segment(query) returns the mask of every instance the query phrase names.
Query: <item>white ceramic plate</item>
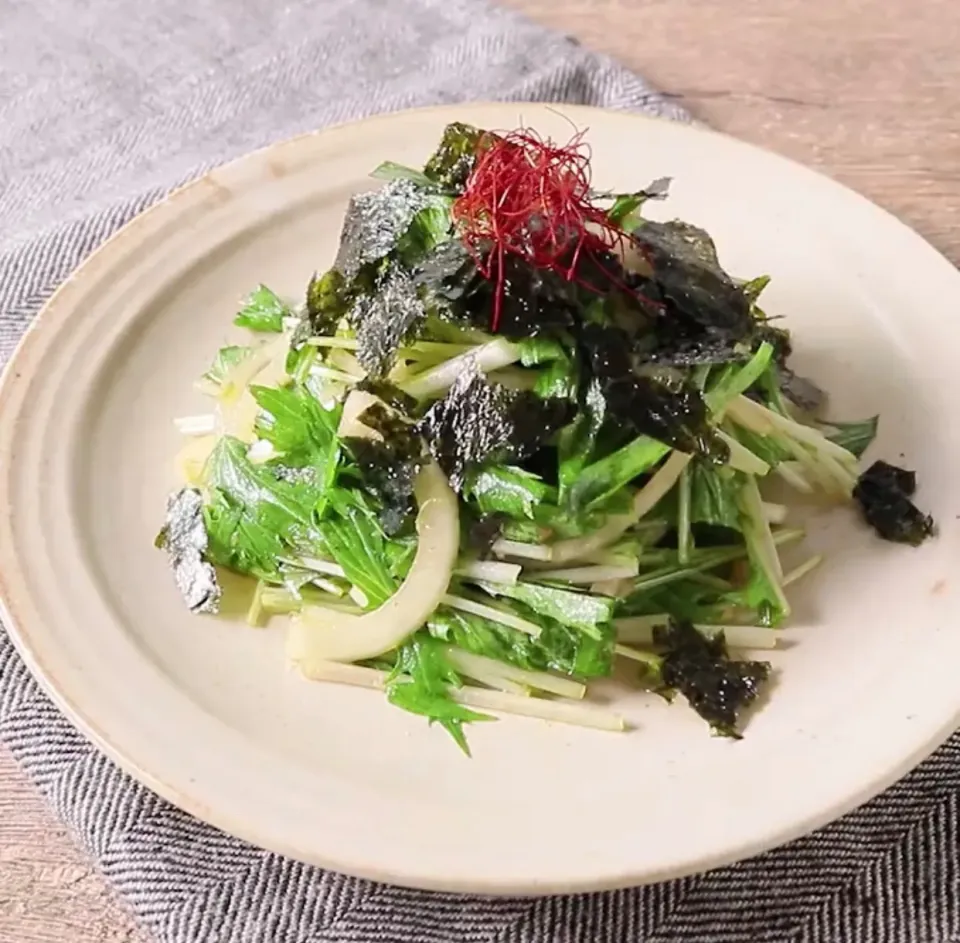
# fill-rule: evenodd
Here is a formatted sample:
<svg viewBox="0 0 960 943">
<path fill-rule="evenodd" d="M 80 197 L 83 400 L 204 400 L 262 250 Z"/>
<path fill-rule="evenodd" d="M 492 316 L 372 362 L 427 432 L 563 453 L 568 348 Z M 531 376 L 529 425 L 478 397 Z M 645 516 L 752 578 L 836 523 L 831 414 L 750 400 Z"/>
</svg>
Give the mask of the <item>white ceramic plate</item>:
<svg viewBox="0 0 960 943">
<path fill-rule="evenodd" d="M 809 171 L 721 135 L 624 114 L 529 105 L 474 105 L 386 116 L 282 143 L 214 171 L 134 221 L 87 262 L 52 298 L 6 373 L 0 397 L 0 579 L 6 619 L 21 654 L 62 709 L 119 764 L 161 795 L 201 818 L 267 848 L 347 872 L 407 885 L 494 893 L 597 889 L 663 879 L 729 862 L 798 836 L 854 807 L 906 772 L 956 728 L 960 704 L 957 599 L 960 378 L 956 375 L 960 275 L 917 236 L 866 200 Z M 198 411 L 192 384 L 227 338 L 238 300 L 260 281 L 294 297 L 333 256 L 345 202 L 382 158 L 418 165 L 431 152 L 445 123 L 457 119 L 502 129 L 524 121 L 557 138 L 569 135 L 570 121 L 589 130 L 597 185 L 624 190 L 670 174 L 674 195 L 656 212 L 702 224 L 716 237 L 725 266 L 740 276 L 773 275 L 764 308 L 785 315 L 795 334 L 797 367 L 829 389 L 836 418 L 883 414 L 876 452 L 919 469 L 922 502 L 941 522 L 941 538 L 918 550 L 882 545 L 843 511 L 813 525 L 811 544 L 829 553 L 829 564 L 803 587 L 786 649 L 773 655 L 782 679 L 739 743 L 713 739 L 689 709 L 640 693 L 611 693 L 636 729 L 620 736 L 512 718 L 470 730 L 474 759 L 466 760 L 442 731 L 388 706 L 376 692 L 307 683 L 284 665 L 281 633 L 186 614 L 162 556 L 152 545 L 174 477 L 171 461 L 178 444 L 171 417 Z"/>
</svg>

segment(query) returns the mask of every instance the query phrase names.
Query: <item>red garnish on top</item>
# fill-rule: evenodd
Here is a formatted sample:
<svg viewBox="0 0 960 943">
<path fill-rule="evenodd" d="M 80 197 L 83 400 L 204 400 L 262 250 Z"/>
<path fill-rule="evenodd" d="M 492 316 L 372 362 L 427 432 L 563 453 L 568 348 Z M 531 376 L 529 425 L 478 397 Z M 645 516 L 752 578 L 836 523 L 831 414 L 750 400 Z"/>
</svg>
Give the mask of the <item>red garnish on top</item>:
<svg viewBox="0 0 960 943">
<path fill-rule="evenodd" d="M 522 129 L 502 135 L 489 135 L 482 138 L 476 162 L 461 196 L 454 202 L 452 212 L 462 238 L 482 274 L 497 283 L 491 329 L 498 329 L 504 285 L 504 259 L 509 254 L 521 257 L 535 267 L 552 270 L 569 280 L 576 280 L 576 269 L 583 253 L 604 252 L 623 247 L 630 237 L 622 228 L 612 222 L 605 211 L 591 202 L 590 152 L 580 132 L 561 147 L 529 130 Z"/>
</svg>

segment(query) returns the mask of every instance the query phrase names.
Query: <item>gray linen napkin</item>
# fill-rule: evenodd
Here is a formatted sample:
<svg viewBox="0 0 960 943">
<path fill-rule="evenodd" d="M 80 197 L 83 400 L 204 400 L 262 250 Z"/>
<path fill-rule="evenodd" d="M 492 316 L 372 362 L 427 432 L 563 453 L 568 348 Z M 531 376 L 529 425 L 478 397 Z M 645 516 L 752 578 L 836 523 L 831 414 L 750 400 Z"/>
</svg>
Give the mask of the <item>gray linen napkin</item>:
<svg viewBox="0 0 960 943">
<path fill-rule="evenodd" d="M 251 148 L 315 127 L 386 110 L 467 99 L 541 99 L 637 109 L 681 119 L 686 115 L 653 92 L 643 80 L 571 41 L 476 0 L 159 0 L 135 5 L 115 0 L 0 0 L 0 364 L 6 360 L 24 327 L 63 277 L 112 232 L 178 183 Z M 789 943 L 960 942 L 958 871 L 960 743 L 957 739 L 886 795 L 813 837 L 732 868 L 644 889 L 575 897 L 494 900 L 402 890 L 320 871 L 232 839 L 174 809 L 120 772 L 81 737 L 40 692 L 0 628 L 0 735 L 130 906 L 161 943 L 320 943 L 326 941 L 601 943 Z"/>
</svg>

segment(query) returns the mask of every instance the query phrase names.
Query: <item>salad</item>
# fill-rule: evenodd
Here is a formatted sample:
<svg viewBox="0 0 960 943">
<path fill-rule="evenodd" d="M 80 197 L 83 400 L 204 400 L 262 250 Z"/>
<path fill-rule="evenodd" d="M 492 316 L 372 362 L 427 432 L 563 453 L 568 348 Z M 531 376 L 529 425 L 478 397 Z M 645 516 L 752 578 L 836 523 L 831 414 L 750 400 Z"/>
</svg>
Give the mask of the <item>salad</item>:
<svg viewBox="0 0 960 943">
<path fill-rule="evenodd" d="M 499 134 L 458 123 L 447 127 L 437 150 L 421 170 L 384 162 L 372 175 L 386 183 L 349 201 L 335 263 L 310 281 L 301 304 L 260 286 L 235 317 L 249 340 L 220 349 L 198 386 L 212 401 L 208 412 L 175 420 L 186 440 L 176 461 L 184 486 L 170 497 L 158 545 L 166 551 L 184 601 L 196 613 L 218 612 L 223 569 L 250 578 L 249 624 L 260 627 L 282 616 L 288 657 L 307 678 L 381 689 L 391 704 L 440 724 L 466 752 L 465 726 L 511 713 L 608 730 L 624 729 L 623 719 L 584 698 L 592 681 L 612 674 L 669 698 L 679 694 L 718 734 L 733 737 L 771 673 L 768 663 L 730 654 L 771 649 L 790 614 L 790 588 L 822 561 L 795 553 L 804 531 L 788 523 L 790 508 L 772 491 L 854 505 L 880 537 L 916 546 L 933 533 L 933 521 L 913 505 L 914 474 L 878 460 L 861 471 L 860 458 L 877 433 L 877 419 L 825 421 L 822 391 L 789 369 L 790 335 L 760 307 L 766 276 L 743 282 L 724 271 L 708 233 L 688 223 L 644 219 L 644 204 L 667 197 L 667 179 L 628 194 L 596 191 L 582 135 L 562 146 L 525 129 Z"/>
</svg>

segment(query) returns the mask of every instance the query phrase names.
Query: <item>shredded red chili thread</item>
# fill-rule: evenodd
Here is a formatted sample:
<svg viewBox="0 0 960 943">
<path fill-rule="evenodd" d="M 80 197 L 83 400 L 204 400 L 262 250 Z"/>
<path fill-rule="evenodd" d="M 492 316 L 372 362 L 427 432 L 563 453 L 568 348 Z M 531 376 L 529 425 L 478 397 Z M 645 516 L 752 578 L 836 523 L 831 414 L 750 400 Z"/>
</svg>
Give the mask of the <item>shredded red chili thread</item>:
<svg viewBox="0 0 960 943">
<path fill-rule="evenodd" d="M 607 252 L 622 247 L 633 238 L 610 219 L 605 210 L 591 203 L 590 151 L 583 141 L 583 131 L 574 136 L 562 147 L 526 128 L 501 135 L 488 135 L 481 141 L 476 162 L 461 196 L 454 202 L 452 213 L 463 240 L 484 277 L 496 281 L 492 328 L 495 332 L 499 326 L 505 278 L 504 262 L 508 253 L 523 258 L 533 266 L 554 271 L 571 281 L 577 280 L 577 266 L 584 253 Z M 596 291 L 597 287 L 583 281 L 584 286 Z"/>
</svg>

